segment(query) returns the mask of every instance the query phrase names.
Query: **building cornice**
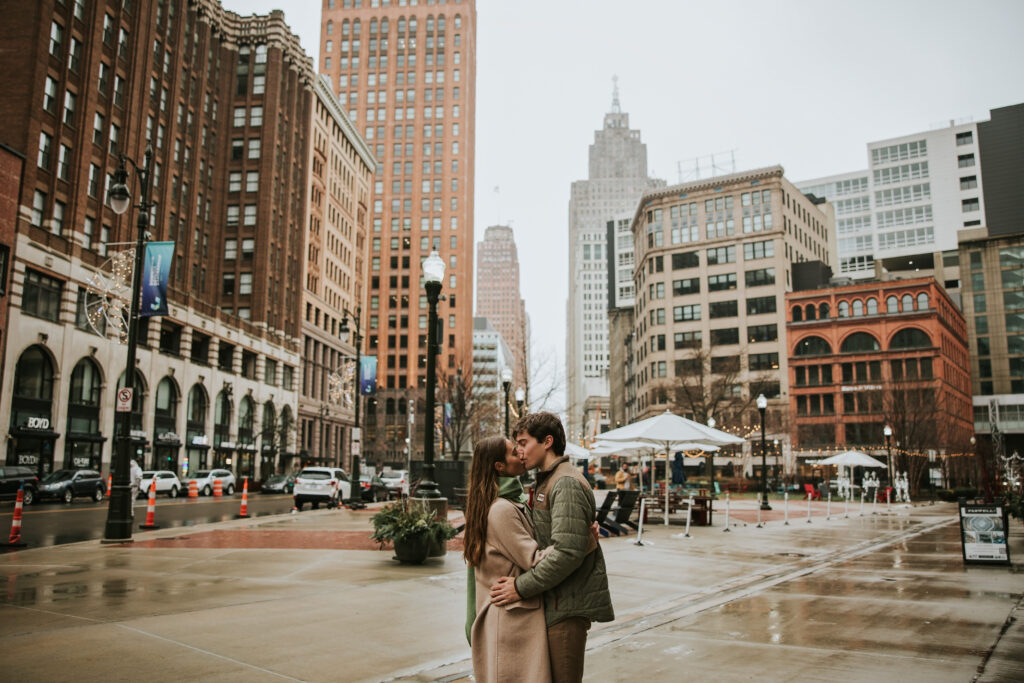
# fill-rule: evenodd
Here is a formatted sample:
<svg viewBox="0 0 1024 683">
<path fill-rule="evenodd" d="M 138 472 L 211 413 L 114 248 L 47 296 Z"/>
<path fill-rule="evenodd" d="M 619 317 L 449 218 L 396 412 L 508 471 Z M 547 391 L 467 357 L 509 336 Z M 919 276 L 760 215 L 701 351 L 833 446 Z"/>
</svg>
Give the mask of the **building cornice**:
<svg viewBox="0 0 1024 683">
<path fill-rule="evenodd" d="M 325 75 L 320 75 L 314 81 L 314 92 L 318 98 L 325 106 L 332 117 L 341 128 L 345 136 L 351 143 L 368 167 L 375 173 L 377 162 L 369 146 L 358 132 L 346 113 L 342 108 L 338 99 L 331 88 L 329 77 Z"/>
</svg>

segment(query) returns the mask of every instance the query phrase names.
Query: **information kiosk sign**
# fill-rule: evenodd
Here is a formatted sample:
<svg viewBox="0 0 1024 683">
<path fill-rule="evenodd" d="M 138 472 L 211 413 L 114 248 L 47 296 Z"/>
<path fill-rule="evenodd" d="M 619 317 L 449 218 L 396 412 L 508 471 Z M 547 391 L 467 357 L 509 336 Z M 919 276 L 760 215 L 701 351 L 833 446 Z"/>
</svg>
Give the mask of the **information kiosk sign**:
<svg viewBox="0 0 1024 683">
<path fill-rule="evenodd" d="M 1008 511 L 1002 499 L 997 499 L 992 504 L 968 503 L 962 498 L 959 502 L 959 513 L 963 558 L 965 563 L 1002 564 L 1010 564 L 1009 550 L 1007 541 Z"/>
</svg>

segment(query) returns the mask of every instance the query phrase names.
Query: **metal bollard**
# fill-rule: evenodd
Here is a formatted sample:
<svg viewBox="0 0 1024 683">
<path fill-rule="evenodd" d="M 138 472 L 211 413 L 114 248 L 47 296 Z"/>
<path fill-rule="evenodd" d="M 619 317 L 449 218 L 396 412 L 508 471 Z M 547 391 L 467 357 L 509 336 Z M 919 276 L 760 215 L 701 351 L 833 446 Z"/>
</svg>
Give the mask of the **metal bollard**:
<svg viewBox="0 0 1024 683">
<path fill-rule="evenodd" d="M 807 498 L 808 502 L 807 511 L 807 518 L 806 523 L 811 523 L 811 510 L 812 494 L 808 492 L 808 496 Z"/>
<path fill-rule="evenodd" d="M 860 516 L 864 516 L 864 506 L 866 494 L 866 492 L 862 489 L 861 495 L 860 508 Z"/>
<path fill-rule="evenodd" d="M 638 525 L 637 538 L 635 545 L 644 545 L 642 540 L 644 519 L 645 519 L 645 508 L 646 500 L 641 497 L 640 506 L 639 521 Z"/>
<path fill-rule="evenodd" d="M 694 500 L 692 494 L 688 497 L 688 503 L 686 519 L 686 527 L 684 537 L 690 538 L 689 529 L 690 531 L 691 522 L 692 508 Z"/>
<path fill-rule="evenodd" d="M 849 516 L 848 511 L 849 513 L 849 496 L 845 496 L 844 499 L 844 518 L 848 518 Z"/>
<path fill-rule="evenodd" d="M 826 518 L 827 522 L 830 520 L 831 500 L 831 491 L 829 491 L 827 495 Z"/>
<path fill-rule="evenodd" d="M 784 525 L 789 525 L 788 500 L 788 491 L 784 493 L 784 512 L 785 518 Z"/>
<path fill-rule="evenodd" d="M 887 487 L 886 494 L 886 503 L 887 507 L 886 508 L 887 512 L 891 512 L 891 487 Z"/>
<path fill-rule="evenodd" d="M 730 532 L 730 496 L 729 492 L 726 492 L 725 505 L 725 525 L 724 532 Z"/>
</svg>

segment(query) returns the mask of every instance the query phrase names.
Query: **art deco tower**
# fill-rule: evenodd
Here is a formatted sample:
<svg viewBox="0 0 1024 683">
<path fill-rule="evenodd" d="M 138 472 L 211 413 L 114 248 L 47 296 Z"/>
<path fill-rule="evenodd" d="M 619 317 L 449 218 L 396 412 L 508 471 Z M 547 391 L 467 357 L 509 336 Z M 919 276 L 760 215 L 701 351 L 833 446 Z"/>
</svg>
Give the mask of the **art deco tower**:
<svg viewBox="0 0 1024 683">
<path fill-rule="evenodd" d="M 526 331 L 525 307 L 520 295 L 519 262 L 512 227 L 495 225 L 487 228 L 483 240 L 478 244 L 477 265 L 477 316 L 487 318 L 493 327 L 499 332 L 511 351 L 514 365 L 512 391 L 527 387 L 528 361 Z"/>
</svg>

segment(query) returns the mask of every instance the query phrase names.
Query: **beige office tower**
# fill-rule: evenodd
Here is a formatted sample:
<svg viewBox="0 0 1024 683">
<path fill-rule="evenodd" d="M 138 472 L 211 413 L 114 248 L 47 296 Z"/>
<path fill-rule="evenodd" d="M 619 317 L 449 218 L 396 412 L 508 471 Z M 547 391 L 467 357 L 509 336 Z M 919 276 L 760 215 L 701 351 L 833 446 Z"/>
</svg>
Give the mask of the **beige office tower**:
<svg viewBox="0 0 1024 683">
<path fill-rule="evenodd" d="M 377 357 L 377 394 L 366 401 L 363 442 L 366 457 L 374 463 L 405 463 L 408 401 L 416 401 L 415 435 L 410 439 L 413 459 L 421 458 L 426 360 L 428 306 L 422 280 L 422 261 L 436 249 L 447 264 L 438 314 L 443 326 L 437 365 L 440 386 L 444 375 L 470 369 L 472 356 L 473 200 L 476 30 L 476 3 L 472 0 L 417 2 L 403 0 L 355 2 L 328 0 L 323 4 L 319 71 L 328 76 L 351 121 L 369 145 L 378 163 L 370 212 L 368 305 L 365 314 L 363 353 Z"/>
<path fill-rule="evenodd" d="M 525 392 L 528 387 L 528 340 L 526 336 L 525 307 L 520 295 L 520 271 L 516 245 L 512 228 L 498 225 L 487 227 L 483 240 L 478 243 L 477 272 L 476 315 L 487 319 L 502 337 L 512 353 L 513 361 L 511 394 L 521 387 Z"/>
</svg>

